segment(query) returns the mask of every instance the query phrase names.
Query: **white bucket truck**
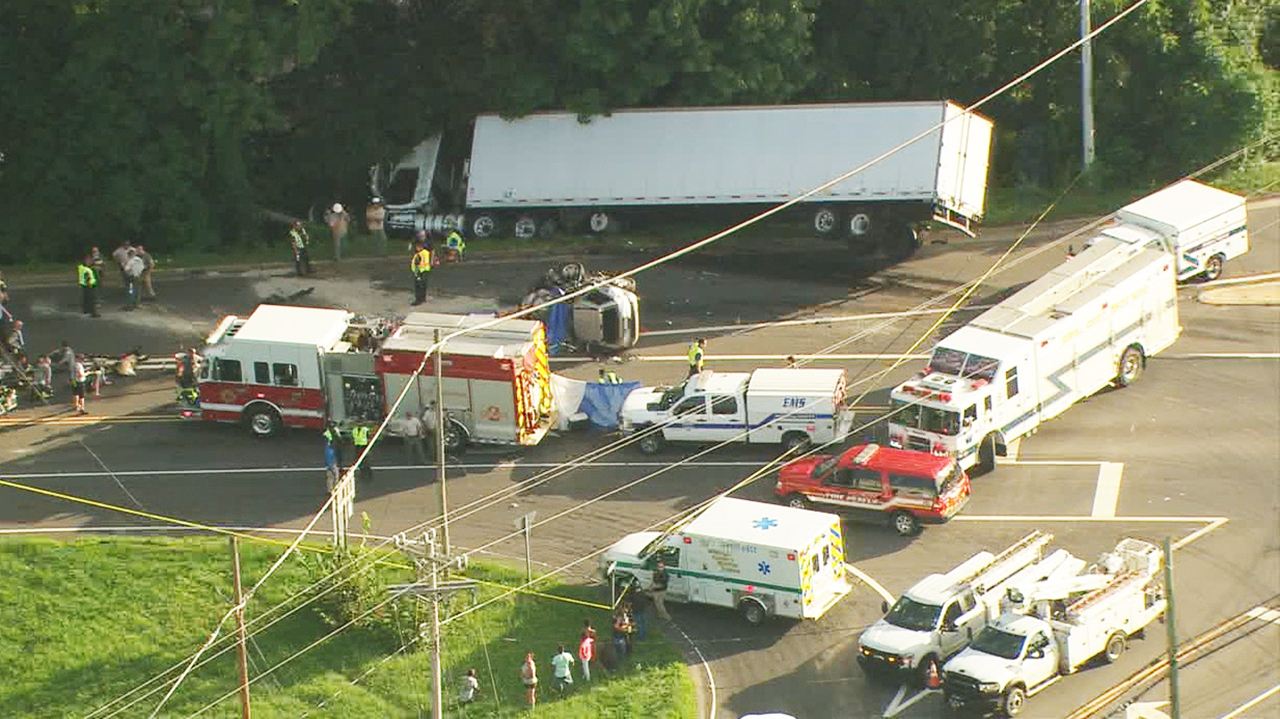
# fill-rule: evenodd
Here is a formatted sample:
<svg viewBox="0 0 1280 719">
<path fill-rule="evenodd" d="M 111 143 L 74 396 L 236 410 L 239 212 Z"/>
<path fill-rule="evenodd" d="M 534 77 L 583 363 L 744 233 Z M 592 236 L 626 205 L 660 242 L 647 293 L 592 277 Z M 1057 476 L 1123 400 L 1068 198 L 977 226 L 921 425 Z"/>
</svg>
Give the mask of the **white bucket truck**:
<svg viewBox="0 0 1280 719">
<path fill-rule="evenodd" d="M 655 562 L 663 559 L 668 575 L 667 600 L 712 605 L 734 608 L 751 624 L 758 624 L 771 615 L 800 619 L 818 619 L 852 589 L 846 575 L 841 526 L 837 515 L 727 497 L 719 499 L 687 521 L 665 532 L 640 532 L 626 536 L 605 551 L 599 563 L 603 578 L 618 590 L 650 589 Z"/>
<path fill-rule="evenodd" d="M 910 588 L 890 607 L 885 603 L 886 614 L 863 633 L 858 640 L 858 661 L 866 671 L 891 670 L 912 674 L 920 684 L 931 675 L 938 676 L 940 668 L 947 659 L 964 648 L 999 612 L 999 600 L 1006 585 L 1019 580 L 1025 581 L 1043 557 L 1044 550 L 1053 536 L 1036 530 L 996 555 L 984 550 L 947 573 L 930 575 Z"/>
<path fill-rule="evenodd" d="M 941 341 L 933 351 L 926 369 L 892 390 L 888 432 L 891 446 L 954 456 L 965 470 L 977 464 L 984 472 L 994 469 L 996 455 L 1005 455 L 1007 444 L 1038 429 L 1039 425 L 1109 385 L 1126 386 L 1137 380 L 1148 359 L 1171 345 L 1180 334 L 1174 261 L 1162 248 L 1135 244 L 1104 235 L 1075 257 L 988 310 Z"/>
<path fill-rule="evenodd" d="M 1117 222 L 1103 231 L 1103 235 L 1142 245 L 1156 244 L 1176 259 L 1178 280 L 1182 281 L 1197 277 L 1211 281 L 1220 278 L 1226 261 L 1246 253 L 1249 249 L 1245 198 L 1192 180 L 1184 180 L 1137 201 L 1117 211 Z"/>
<path fill-rule="evenodd" d="M 1110 663 L 1121 657 L 1130 636 L 1140 632 L 1164 612 L 1166 603 L 1161 580 L 1162 557 L 1158 546 L 1140 540 L 1124 539 L 1084 574 L 1056 581 L 1050 580 L 1010 589 L 1006 611 L 964 650 L 945 665 L 943 689 L 949 705 L 956 709 L 970 705 L 995 705 L 1008 717 L 1021 712 L 1026 699 L 1099 655 Z"/>
<path fill-rule="evenodd" d="M 639 433 L 639 449 L 646 454 L 657 453 L 666 442 L 691 442 L 714 443 L 730 441 L 757 444 L 780 444 L 789 449 L 810 444 L 821 444 L 842 439 L 851 431 L 855 415 L 844 406 L 847 381 L 845 371 L 840 369 L 758 369 L 750 373 L 704 371 L 673 387 L 646 387 L 633 390 L 626 399 L 620 412 L 620 426 L 624 433 Z"/>
</svg>

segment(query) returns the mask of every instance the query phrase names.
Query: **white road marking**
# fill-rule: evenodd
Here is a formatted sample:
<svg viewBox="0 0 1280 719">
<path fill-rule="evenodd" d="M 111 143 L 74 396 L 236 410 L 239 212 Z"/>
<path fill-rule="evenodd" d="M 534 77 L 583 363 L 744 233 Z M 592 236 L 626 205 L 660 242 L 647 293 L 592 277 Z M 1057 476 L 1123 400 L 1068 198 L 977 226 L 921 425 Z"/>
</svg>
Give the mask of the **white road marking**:
<svg viewBox="0 0 1280 719">
<path fill-rule="evenodd" d="M 888 707 L 886 707 L 882 715 L 883 719 L 890 719 L 896 716 L 902 711 L 931 694 L 941 693 L 941 690 L 928 688 L 922 689 L 904 701 L 904 698 L 907 687 L 902 685 Z"/>
<path fill-rule="evenodd" d="M 1151 359 L 1173 359 L 1177 360 L 1194 359 L 1280 359 L 1280 353 L 1270 352 L 1257 352 L 1253 353 L 1242 352 L 1238 353 L 1195 353 L 1167 355 L 1157 355 Z"/>
<path fill-rule="evenodd" d="M 895 597 L 885 589 L 882 585 L 869 575 L 851 564 L 846 563 L 845 566 L 847 571 L 853 574 L 860 580 L 866 584 L 875 591 L 887 602 L 891 604 L 895 601 Z"/>
<path fill-rule="evenodd" d="M 1246 615 L 1250 617 L 1261 621 L 1280 625 L 1280 610 L 1275 609 L 1268 607 L 1260 606 L 1247 611 Z"/>
<path fill-rule="evenodd" d="M 706 673 L 710 697 L 710 704 L 709 711 L 707 715 L 708 719 L 715 719 L 717 710 L 717 697 L 714 677 L 709 663 L 701 651 L 689 636 L 676 623 L 672 622 L 671 623 L 689 644 L 697 656 Z"/>
<path fill-rule="evenodd" d="M 650 331 L 643 331 L 640 337 L 694 335 L 726 331 L 745 331 L 773 327 L 839 323 L 843 322 L 873 320 L 940 314 L 950 311 L 950 307 L 932 309 L 831 316 L 824 316 L 802 319 L 783 320 L 745 324 L 708 326 L 691 328 Z M 977 305 L 966 307 L 967 310 L 989 308 L 993 305 Z"/>
<path fill-rule="evenodd" d="M 1265 691 L 1226 715 L 1219 719 L 1235 719 L 1247 711 L 1268 698 L 1275 695 L 1280 692 L 1280 683 Z"/>
<path fill-rule="evenodd" d="M 723 361 L 768 361 L 782 363 L 788 356 L 793 356 L 798 360 L 808 361 L 839 360 L 875 360 L 928 359 L 930 355 L 922 354 L 868 353 L 864 354 L 776 355 L 770 354 L 720 354 L 708 355 L 708 363 L 712 364 Z M 628 359 L 643 362 L 675 362 L 688 363 L 687 355 L 630 355 Z M 582 362 L 584 358 L 551 358 L 552 361 L 575 362 Z"/>
<path fill-rule="evenodd" d="M 1205 535 L 1215 530 L 1228 522 L 1228 518 L 1220 517 L 1218 518 L 1213 518 L 1206 526 L 1179 540 L 1171 545 L 1171 549 L 1176 551 Z"/>
<path fill-rule="evenodd" d="M 1103 462 L 1099 469 L 1098 481 L 1091 513 L 1092 518 L 1108 518 L 1115 517 L 1118 503 L 1120 487 L 1124 464 L 1116 462 Z"/>
</svg>

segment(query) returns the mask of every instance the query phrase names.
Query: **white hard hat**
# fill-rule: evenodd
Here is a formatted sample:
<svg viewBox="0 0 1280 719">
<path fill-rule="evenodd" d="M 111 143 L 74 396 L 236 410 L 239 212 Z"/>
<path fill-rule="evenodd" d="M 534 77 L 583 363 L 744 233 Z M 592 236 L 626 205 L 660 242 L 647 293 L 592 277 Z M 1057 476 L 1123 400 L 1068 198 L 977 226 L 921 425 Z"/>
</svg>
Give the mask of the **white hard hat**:
<svg viewBox="0 0 1280 719">
<path fill-rule="evenodd" d="M 332 211 L 336 213 L 337 212 L 342 212 L 343 210 L 343 206 L 339 203 L 335 203 L 332 208 Z"/>
</svg>

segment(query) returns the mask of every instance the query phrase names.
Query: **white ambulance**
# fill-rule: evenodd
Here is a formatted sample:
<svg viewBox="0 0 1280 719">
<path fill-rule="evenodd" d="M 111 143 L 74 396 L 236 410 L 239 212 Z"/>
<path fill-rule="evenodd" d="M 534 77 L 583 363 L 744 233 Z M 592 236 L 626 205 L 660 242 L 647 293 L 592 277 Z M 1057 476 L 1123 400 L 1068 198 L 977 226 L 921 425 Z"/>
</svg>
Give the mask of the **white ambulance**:
<svg viewBox="0 0 1280 719">
<path fill-rule="evenodd" d="M 734 498 L 721 498 L 686 522 L 666 532 L 642 532 L 628 535 L 607 549 L 600 558 L 601 576 L 619 591 L 632 586 L 646 590 L 651 586 L 653 569 L 659 559 L 663 560 L 668 574 L 667 600 L 735 608 L 753 626 L 773 615 L 799 619 L 818 619 L 853 588 L 846 575 L 841 525 L 836 515 Z"/>
<path fill-rule="evenodd" d="M 843 369 L 791 368 L 774 368 L 743 372 L 702 372 L 673 387 L 645 387 L 634 390 L 627 396 L 620 413 L 620 426 L 624 433 L 640 433 L 639 449 L 648 455 L 659 451 L 666 442 L 736 442 L 758 444 L 780 444 L 787 448 L 838 441 L 849 434 L 855 417 L 845 406 L 846 375 Z"/>
</svg>

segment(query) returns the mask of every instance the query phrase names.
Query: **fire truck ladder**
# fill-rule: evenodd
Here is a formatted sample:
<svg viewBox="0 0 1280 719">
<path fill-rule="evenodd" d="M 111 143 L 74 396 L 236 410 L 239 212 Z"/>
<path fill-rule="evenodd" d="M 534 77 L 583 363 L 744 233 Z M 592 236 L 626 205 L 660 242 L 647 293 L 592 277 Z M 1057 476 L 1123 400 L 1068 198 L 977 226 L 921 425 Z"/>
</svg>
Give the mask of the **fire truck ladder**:
<svg viewBox="0 0 1280 719">
<path fill-rule="evenodd" d="M 1036 530 L 1004 550 L 985 565 L 975 570 L 968 576 L 961 579 L 958 583 L 970 585 L 979 593 L 984 593 L 991 587 L 1006 579 L 1019 569 L 1034 561 L 1023 556 L 1030 552 L 1038 559 L 1046 545 L 1053 539 L 1053 535 Z"/>
</svg>

